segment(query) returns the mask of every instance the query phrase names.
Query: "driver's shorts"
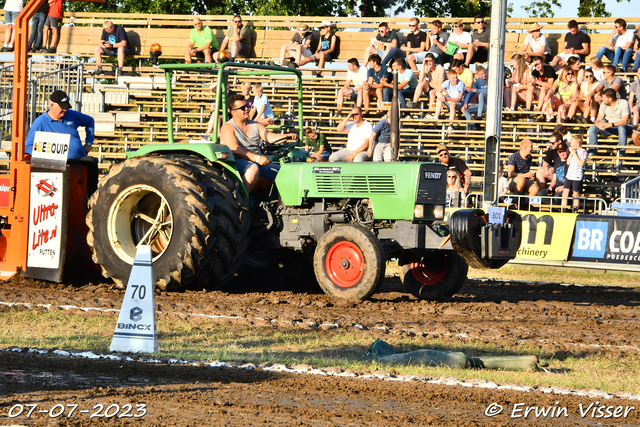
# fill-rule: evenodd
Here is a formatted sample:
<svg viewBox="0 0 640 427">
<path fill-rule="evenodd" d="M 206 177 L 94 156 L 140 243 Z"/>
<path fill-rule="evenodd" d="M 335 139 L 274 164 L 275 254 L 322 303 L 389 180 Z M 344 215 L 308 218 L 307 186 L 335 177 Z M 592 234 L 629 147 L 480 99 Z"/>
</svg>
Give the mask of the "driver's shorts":
<svg viewBox="0 0 640 427">
<path fill-rule="evenodd" d="M 258 164 L 259 170 L 259 175 L 272 183 L 274 181 L 280 168 L 280 164 L 271 163 L 263 166 Z M 239 173 L 243 176 L 248 168 L 252 165 L 257 163 L 248 160 L 242 159 L 236 159 L 236 167 Z"/>
</svg>

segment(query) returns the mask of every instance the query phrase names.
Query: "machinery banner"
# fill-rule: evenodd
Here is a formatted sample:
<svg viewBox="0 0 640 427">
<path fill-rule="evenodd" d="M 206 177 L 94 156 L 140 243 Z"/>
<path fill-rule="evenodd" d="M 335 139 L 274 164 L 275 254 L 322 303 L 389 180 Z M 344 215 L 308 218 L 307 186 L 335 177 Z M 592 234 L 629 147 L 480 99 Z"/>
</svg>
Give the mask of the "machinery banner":
<svg viewBox="0 0 640 427">
<path fill-rule="evenodd" d="M 568 258 L 577 216 L 576 214 L 536 212 L 517 211 L 522 217 L 522 242 L 520 248 L 517 252 L 516 259 L 525 259 L 551 261 L 566 261 Z"/>
<path fill-rule="evenodd" d="M 52 269 L 59 269 L 63 236 L 62 223 L 64 215 L 64 178 L 62 172 L 32 172 L 29 211 L 29 227 L 27 267 L 34 267 Z"/>
<path fill-rule="evenodd" d="M 577 217 L 575 238 L 573 244 L 573 249 L 571 257 L 571 261 L 584 261 L 631 264 L 640 265 L 640 220 L 636 218 L 613 216 L 601 216 L 581 215 Z"/>
</svg>

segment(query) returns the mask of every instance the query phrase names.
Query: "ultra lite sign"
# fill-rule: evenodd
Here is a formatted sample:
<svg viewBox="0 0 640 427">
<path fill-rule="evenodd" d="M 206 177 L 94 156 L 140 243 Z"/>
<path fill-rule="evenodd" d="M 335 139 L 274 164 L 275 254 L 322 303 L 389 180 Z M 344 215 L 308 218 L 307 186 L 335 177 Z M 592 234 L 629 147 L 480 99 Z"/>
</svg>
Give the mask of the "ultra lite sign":
<svg viewBox="0 0 640 427">
<path fill-rule="evenodd" d="M 62 227 L 64 195 L 63 181 L 63 172 L 31 172 L 31 179 L 29 229 L 27 267 L 34 267 L 55 269 L 59 267 L 62 244 Z"/>
</svg>

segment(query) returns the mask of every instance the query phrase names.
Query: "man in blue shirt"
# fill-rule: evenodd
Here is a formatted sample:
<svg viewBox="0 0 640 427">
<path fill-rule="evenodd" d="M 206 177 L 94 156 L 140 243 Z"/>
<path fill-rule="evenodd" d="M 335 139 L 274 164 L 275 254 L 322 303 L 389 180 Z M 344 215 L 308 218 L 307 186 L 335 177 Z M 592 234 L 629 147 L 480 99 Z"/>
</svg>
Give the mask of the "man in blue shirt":
<svg viewBox="0 0 640 427">
<path fill-rule="evenodd" d="M 59 90 L 52 93 L 49 100 L 49 110 L 36 119 L 30 129 L 26 140 L 25 149 L 25 153 L 31 155 L 33 148 L 35 135 L 36 131 L 40 131 L 51 132 L 70 135 L 70 144 L 68 157 L 69 161 L 74 159 L 79 160 L 86 161 L 88 165 L 87 191 L 89 195 L 96 189 L 98 178 L 98 170 L 96 158 L 86 156 L 91 150 L 94 139 L 94 119 L 90 116 L 71 110 L 71 106 L 68 95 L 64 92 Z M 81 140 L 78 131 L 78 127 L 85 127 L 86 136 L 84 146 Z"/>
</svg>

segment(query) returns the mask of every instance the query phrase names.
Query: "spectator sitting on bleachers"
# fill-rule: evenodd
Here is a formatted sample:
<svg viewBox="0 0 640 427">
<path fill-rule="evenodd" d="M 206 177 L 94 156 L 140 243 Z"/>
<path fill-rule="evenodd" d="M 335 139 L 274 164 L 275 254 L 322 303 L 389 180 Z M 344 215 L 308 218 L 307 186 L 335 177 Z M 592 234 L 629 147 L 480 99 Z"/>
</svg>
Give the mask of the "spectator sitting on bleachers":
<svg viewBox="0 0 640 427">
<path fill-rule="evenodd" d="M 337 115 L 341 115 L 344 97 L 348 97 L 348 98 L 356 101 L 356 106 L 361 107 L 363 100 L 363 95 L 364 85 L 367 81 L 368 71 L 364 66 L 360 67 L 357 58 L 352 58 L 348 60 L 347 68 L 348 70 L 343 88 L 338 91 L 337 104 Z M 355 86 L 351 89 L 351 83 Z"/>
<path fill-rule="evenodd" d="M 469 52 L 469 47 L 472 43 L 472 38 L 470 33 L 464 31 L 464 23 L 462 19 L 456 19 L 452 25 L 453 31 L 450 35 L 448 40 L 447 47 L 442 56 L 444 57 L 440 63 L 444 63 L 447 62 L 452 63 L 454 59 L 458 59 L 468 66 L 471 60 L 473 54 Z"/>
<path fill-rule="evenodd" d="M 103 29 L 101 37 L 101 44 L 95 48 L 94 53 L 97 67 L 95 75 L 105 74 L 102 68 L 102 56 L 117 56 L 118 66 L 118 73 L 122 76 L 125 56 L 130 55 L 131 52 L 127 35 L 125 31 L 121 26 L 113 24 L 112 21 L 107 20 L 103 24 Z"/>
<path fill-rule="evenodd" d="M 474 73 L 467 67 L 462 59 L 454 59 L 451 63 L 449 69 L 455 70 L 458 75 L 458 79 L 464 83 L 465 87 L 469 87 L 473 85 L 474 81 Z"/>
<path fill-rule="evenodd" d="M 625 82 L 620 77 L 615 75 L 616 73 L 616 67 L 610 64 L 609 64 L 604 67 L 604 78 L 598 83 L 598 87 L 596 89 L 596 94 L 595 98 L 597 102 L 602 103 L 601 94 L 604 90 L 609 88 L 613 89 L 616 93 L 616 97 L 620 99 L 627 99 L 627 94 L 625 86 Z"/>
<path fill-rule="evenodd" d="M 395 61 L 392 68 L 397 71 L 398 77 L 398 96 L 401 108 L 406 109 L 407 107 L 407 99 L 412 100 L 418 83 L 418 81 L 413 71 L 406 68 L 406 61 L 403 57 Z M 393 94 L 393 88 L 384 88 L 384 102 L 391 102 Z M 414 107 L 412 103 L 411 107 Z"/>
<path fill-rule="evenodd" d="M 567 117 L 567 113 L 572 103 L 577 102 L 579 87 L 575 80 L 574 70 L 566 66 L 561 69 L 559 78 L 555 81 L 551 90 L 547 91 L 545 98 L 540 101 L 543 104 L 541 112 L 545 115 L 548 122 L 552 120 L 555 115 L 558 123 L 564 122 Z"/>
<path fill-rule="evenodd" d="M 516 107 L 516 102 L 525 102 L 527 110 L 531 111 L 534 94 L 533 90 L 529 93 L 528 89 L 533 85 L 533 79 L 531 75 L 531 69 L 527 65 L 522 54 L 516 53 L 511 57 L 513 70 L 511 78 L 507 80 L 503 95 L 504 106 L 507 111 L 514 111 Z"/>
<path fill-rule="evenodd" d="M 617 99 L 615 89 L 607 88 L 602 93 L 602 102 L 594 125 L 591 126 L 588 133 L 588 145 L 594 145 L 598 143 L 598 136 L 601 135 L 607 136 L 612 135 L 618 135 L 618 146 L 626 146 L 627 142 L 627 136 L 632 133 L 631 127 L 627 125 L 629 119 L 630 111 L 628 102 L 624 99 Z M 589 149 L 590 154 L 595 154 L 596 149 Z M 625 149 L 620 149 L 620 155 L 624 155 Z"/>
<path fill-rule="evenodd" d="M 584 74 L 584 80 L 581 84 L 577 101 L 573 102 L 569 108 L 568 117 L 574 118 L 577 111 L 580 111 L 582 115 L 581 123 L 588 124 L 592 124 L 595 120 L 600 105 L 594 100 L 594 95 L 598 85 L 598 81 L 595 80 L 595 76 L 592 69 L 587 69 Z"/>
<path fill-rule="evenodd" d="M 594 76 L 595 80 L 600 81 L 604 79 L 604 65 L 601 60 L 601 59 L 596 56 L 590 58 L 589 63 L 590 61 L 590 68 L 594 74 Z"/>
<path fill-rule="evenodd" d="M 519 150 L 511 155 L 508 160 L 507 172 L 510 179 L 509 186 L 510 193 L 526 193 L 532 196 L 537 195 L 539 189 L 532 171 L 531 172 L 532 156 L 531 156 L 533 145 L 530 139 L 522 139 Z"/>
<path fill-rule="evenodd" d="M 424 31 L 420 30 L 420 23 L 419 18 L 415 17 L 410 19 L 410 26 L 411 30 L 407 37 L 407 45 L 401 48 L 404 52 L 406 57 L 407 63 L 412 71 L 418 72 L 417 64 L 422 64 L 427 53 L 427 35 Z"/>
<path fill-rule="evenodd" d="M 289 66 L 296 67 L 298 62 L 300 62 L 303 57 L 306 58 L 313 56 L 310 48 L 311 42 L 312 44 L 313 35 L 307 24 L 302 24 L 298 27 L 298 31 L 294 33 L 290 40 L 290 43 L 282 46 L 280 54 L 279 63 L 282 66 Z M 292 63 L 288 60 L 284 60 L 287 55 L 295 59 L 294 63 Z"/>
<path fill-rule="evenodd" d="M 296 63 L 297 68 L 313 61 L 318 61 L 318 68 L 323 69 L 326 61 L 330 61 L 334 60 L 333 53 L 335 49 L 337 36 L 331 32 L 331 23 L 328 21 L 322 21 L 320 33 L 320 38 L 316 52 L 314 55 L 302 59 Z M 322 71 L 317 71 L 316 76 L 321 77 Z"/>
<path fill-rule="evenodd" d="M 242 18 L 238 15 L 234 15 L 232 24 L 228 30 L 227 33 L 220 46 L 220 51 L 227 49 L 227 45 L 229 48 L 231 61 L 234 61 L 238 57 L 248 58 L 251 52 L 250 37 L 249 29 L 243 25 Z"/>
<path fill-rule="evenodd" d="M 315 159 L 315 161 L 327 161 L 331 153 L 331 147 L 325 135 L 321 132 L 317 131 L 310 127 L 304 128 L 305 137 L 303 149 L 307 150 L 311 158 Z"/>
<path fill-rule="evenodd" d="M 369 45 L 365 49 L 363 64 L 366 64 L 371 54 L 378 54 L 382 59 L 383 66 L 386 66 L 392 58 L 389 54 L 391 48 L 399 46 L 399 41 L 395 30 L 390 30 L 386 21 L 379 24 L 378 33 L 375 38 L 372 38 Z"/>
<path fill-rule="evenodd" d="M 370 102 L 370 98 L 374 95 L 377 99 L 378 110 L 382 110 L 384 96 L 383 91 L 386 86 L 385 83 L 392 81 L 392 77 L 386 68 L 381 66 L 381 59 L 379 55 L 373 53 L 369 58 L 368 78 L 363 90 L 364 114 L 365 116 L 369 114 Z"/>
<path fill-rule="evenodd" d="M 636 146 L 640 146 L 640 129 L 637 125 L 632 134 L 632 141 Z"/>
<path fill-rule="evenodd" d="M 523 55 L 525 60 L 528 61 L 533 62 L 535 57 L 540 57 L 545 64 L 552 59 L 551 54 L 551 50 L 547 42 L 546 36 L 542 35 L 541 32 L 542 27 L 538 24 L 532 24 L 528 31 L 529 34 L 525 37 L 525 41 L 520 53 Z M 527 53 L 527 47 L 531 48 L 531 53 Z"/>
<path fill-rule="evenodd" d="M 475 114 L 475 119 L 481 121 L 486 101 L 487 85 L 487 71 L 483 66 L 479 65 L 476 68 L 476 79 L 472 87 L 465 87 L 466 93 L 463 100 L 461 111 L 467 120 L 473 120 L 472 114 Z M 472 129 L 476 129 L 476 124 L 470 122 L 469 127 Z M 469 105 L 472 100 L 476 100 L 476 103 Z"/>
<path fill-rule="evenodd" d="M 576 83 L 579 85 L 584 81 L 584 76 L 585 70 L 582 66 L 582 63 L 580 59 L 576 57 L 570 57 L 566 62 L 565 66 L 573 70 Z"/>
<path fill-rule="evenodd" d="M 621 71 L 625 73 L 633 54 L 633 47 L 635 39 L 635 36 L 633 32 L 627 30 L 627 24 L 625 20 L 621 18 L 617 18 L 614 22 L 615 29 L 611 34 L 606 42 L 605 46 L 600 47 L 596 55 L 600 60 L 604 56 L 608 58 L 614 67 L 618 67 L 622 61 Z"/>
<path fill-rule="evenodd" d="M 348 133 L 347 142 L 346 147 L 332 154 L 329 158 L 329 162 L 364 162 L 371 158 L 373 154 L 373 142 L 370 138 L 373 128 L 371 124 L 363 118 L 361 107 L 353 107 L 351 111 L 338 125 L 336 130 L 340 133 Z M 353 116 L 353 121 L 349 123 L 348 122 Z"/>
<path fill-rule="evenodd" d="M 570 20 L 568 23 L 569 32 L 565 36 L 561 52 L 553 58 L 550 65 L 557 71 L 565 65 L 569 58 L 576 57 L 582 61 L 584 61 L 586 56 L 590 54 L 590 37 L 579 29 L 578 21 L 574 20 Z"/>
<path fill-rule="evenodd" d="M 207 63 L 213 63 L 213 53 L 217 53 L 220 47 L 211 29 L 207 26 L 203 27 L 203 23 L 199 17 L 195 17 L 193 20 L 194 27 L 191 32 L 189 46 L 185 51 L 185 63 L 191 63 L 192 57 L 202 59 Z"/>
<path fill-rule="evenodd" d="M 447 73 L 448 80 L 443 83 L 440 89 L 435 92 L 436 98 L 436 108 L 434 117 L 426 117 L 432 120 L 439 121 L 442 104 L 445 103 L 449 106 L 449 119 L 450 123 L 447 130 L 452 132 L 453 128 L 453 123 L 455 119 L 457 103 L 461 101 L 464 94 L 465 85 L 462 81 L 458 80 L 458 75 L 455 70 L 449 69 Z"/>
<path fill-rule="evenodd" d="M 549 145 L 543 159 L 543 165 L 548 167 L 553 166 L 555 161 L 558 156 L 558 149 L 559 145 L 563 142 L 563 136 L 558 132 L 554 131 L 549 137 Z"/>
<path fill-rule="evenodd" d="M 267 96 L 263 92 L 262 84 L 258 83 L 253 85 L 254 98 L 253 105 L 252 104 L 249 118 L 265 126 L 269 126 L 274 124 L 274 119 L 275 117 Z"/>
<path fill-rule="evenodd" d="M 443 25 L 441 21 L 436 19 L 431 24 L 432 31 L 427 34 L 427 51 L 433 54 L 435 59 L 435 64 L 443 65 L 448 61 L 444 54 L 447 49 L 447 45 L 450 34 L 443 31 Z"/>
<path fill-rule="evenodd" d="M 554 176 L 554 169 L 552 165 L 544 164 L 537 168 L 535 175 L 535 181 L 538 188 L 537 196 L 548 196 Z"/>
<path fill-rule="evenodd" d="M 448 170 L 453 170 L 457 172 L 460 177 L 463 188 L 466 194 L 468 193 L 471 180 L 472 173 L 471 171 L 463 160 L 457 157 L 451 156 L 445 144 L 439 144 L 437 147 L 437 152 L 439 163 L 446 165 Z"/>
<path fill-rule="evenodd" d="M 533 99 L 537 91 L 538 104 L 534 110 L 541 111 L 543 101 L 545 98 L 548 91 L 553 91 L 553 85 L 557 77 L 555 70 L 548 65 L 544 64 L 542 58 L 538 56 L 531 57 L 532 63 L 531 69 L 532 67 L 531 75 L 533 79 L 533 84 L 527 90 L 527 104 L 530 104 L 529 99 L 533 100 Z"/>
<path fill-rule="evenodd" d="M 584 178 L 584 167 L 589 155 L 586 150 L 582 148 L 582 137 L 578 135 L 574 135 L 571 139 L 569 150 L 569 155 L 567 159 L 567 166 L 564 183 L 564 188 L 562 194 L 562 205 L 564 208 L 567 204 L 567 198 L 571 192 L 572 193 L 574 210 L 579 204 L 578 196 L 579 197 L 582 186 L 582 182 Z"/>
<path fill-rule="evenodd" d="M 638 47 L 634 48 L 635 54 L 635 59 L 633 64 L 632 69 L 633 72 L 637 72 L 640 68 L 640 34 L 639 34 L 636 29 L 635 36 L 635 41 L 634 45 Z"/>
<path fill-rule="evenodd" d="M 435 108 L 435 91 L 439 89 L 445 80 L 445 71 L 443 67 L 436 63 L 436 59 L 433 53 L 428 52 L 425 58 L 423 66 L 421 70 L 418 85 L 414 93 L 413 103 L 416 107 L 423 92 L 428 93 L 430 103 L 429 108 Z"/>
<path fill-rule="evenodd" d="M 253 104 L 251 91 L 253 86 L 251 82 L 249 81 L 243 81 L 240 86 L 241 92 L 245 100 L 251 108 Z"/>
<path fill-rule="evenodd" d="M 564 183 L 567 166 L 568 150 L 567 145 L 563 140 L 557 145 L 557 156 L 553 163 L 553 178 L 549 186 L 547 195 L 554 196 L 561 195 L 564 189 Z"/>
<path fill-rule="evenodd" d="M 632 115 L 632 123 L 637 126 L 640 122 L 640 69 L 636 71 L 637 79 L 630 85 L 629 90 L 629 101 L 630 111 Z"/>
<path fill-rule="evenodd" d="M 474 24 L 476 27 L 471 33 L 472 43 L 469 47 L 469 55 L 471 55 L 470 62 L 466 62 L 467 66 L 471 63 L 484 63 L 488 62 L 490 42 L 490 31 L 485 25 L 485 18 L 478 14 L 474 19 Z"/>
<path fill-rule="evenodd" d="M 389 109 L 382 119 L 374 126 L 370 137 L 370 141 L 373 141 L 374 146 L 373 153 L 373 162 L 390 162 L 393 160 L 390 146 L 391 140 L 391 129 L 388 121 L 390 117 L 390 111 Z"/>
</svg>

